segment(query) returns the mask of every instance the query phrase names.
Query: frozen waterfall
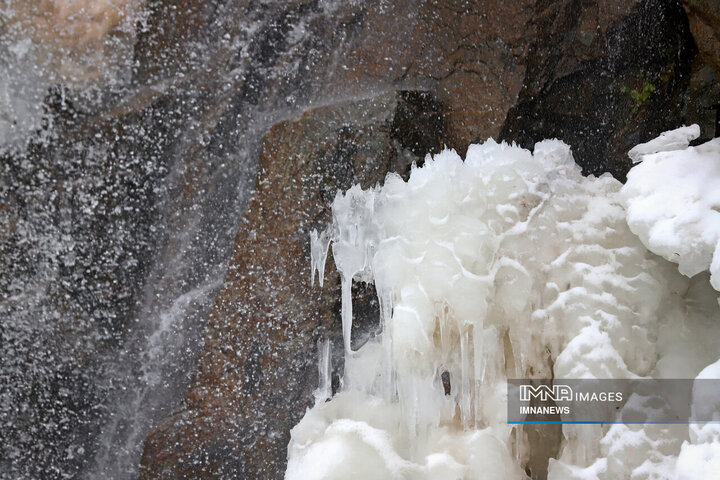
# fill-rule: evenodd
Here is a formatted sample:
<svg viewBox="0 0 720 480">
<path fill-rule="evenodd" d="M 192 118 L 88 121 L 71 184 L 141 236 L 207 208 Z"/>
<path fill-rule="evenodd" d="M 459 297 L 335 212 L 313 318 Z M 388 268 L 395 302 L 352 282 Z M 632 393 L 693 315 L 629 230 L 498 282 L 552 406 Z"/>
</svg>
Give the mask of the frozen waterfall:
<svg viewBox="0 0 720 480">
<path fill-rule="evenodd" d="M 342 283 L 342 318 L 345 348 L 345 369 L 341 390 L 328 401 L 328 355 L 326 342 L 320 348 L 321 383 L 314 406 L 291 432 L 286 480 L 335 479 L 522 479 L 540 464 L 550 479 L 685 478 L 718 478 L 720 435 L 713 425 L 562 425 L 562 435 L 529 435 L 524 426 L 507 424 L 506 378 L 691 378 L 716 375 L 720 348 L 720 309 L 707 274 L 685 277 L 707 268 L 719 239 L 708 232 L 702 261 L 688 271 L 654 254 L 669 257 L 646 227 L 655 220 L 638 221 L 640 201 L 660 191 L 669 205 L 684 193 L 681 180 L 671 184 L 662 176 L 687 167 L 704 176 L 707 196 L 717 195 L 719 158 L 716 140 L 698 148 L 665 141 L 635 150 L 642 163 L 631 172 L 626 188 L 610 176 L 583 177 L 567 145 L 555 139 L 537 143 L 533 152 L 491 140 L 470 147 L 464 161 L 453 151 L 444 151 L 412 170 L 408 182 L 390 174 L 383 185 L 365 191 L 357 186 L 337 195 L 332 205 L 333 222 L 324 233 L 312 232 L 312 271 L 322 282 L 329 242 Z M 381 308 L 382 334 L 355 350 L 351 348 L 352 305 L 350 291 L 353 280 L 374 283 Z M 716 233 L 720 215 L 711 197 L 695 222 Z M 675 222 L 677 243 L 682 243 L 682 224 Z M 686 136 L 684 129 L 670 139 Z"/>
</svg>

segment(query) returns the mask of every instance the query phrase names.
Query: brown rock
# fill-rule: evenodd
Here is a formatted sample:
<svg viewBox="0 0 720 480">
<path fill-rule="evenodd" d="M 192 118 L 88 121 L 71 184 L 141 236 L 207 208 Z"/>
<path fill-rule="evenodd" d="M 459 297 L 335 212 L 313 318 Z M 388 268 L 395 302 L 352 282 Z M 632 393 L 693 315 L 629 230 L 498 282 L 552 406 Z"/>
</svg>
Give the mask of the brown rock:
<svg viewBox="0 0 720 480">
<path fill-rule="evenodd" d="M 265 135 L 261 151 L 256 189 L 244 216 L 225 284 L 217 298 L 205 336 L 205 346 L 184 410 L 163 421 L 146 440 L 141 478 L 282 478 L 289 431 L 311 404 L 312 392 L 317 384 L 315 345 L 318 339 L 331 336 L 340 359 L 339 282 L 336 273 L 329 274 L 324 289 L 310 288 L 309 231 L 322 228 L 330 221 L 328 206 L 337 192 L 358 183 L 367 188 L 382 180 L 390 171 L 407 171 L 412 162 L 422 159 L 411 152 L 438 151 L 443 140 L 438 104 L 426 92 L 406 91 L 307 111 L 301 117 L 274 125 Z M 378 309 L 369 292 L 359 288 L 356 339 L 371 333 Z"/>
<path fill-rule="evenodd" d="M 434 90 L 445 107 L 442 118 L 449 145 L 462 153 L 477 135 L 484 138 L 498 136 L 507 111 L 516 101 L 525 73 L 523 61 L 534 31 L 526 29 L 533 13 L 535 1 L 527 0 L 509 2 L 498 0 L 481 2 L 459 1 L 440 2 L 427 0 L 423 2 L 390 2 L 377 8 L 371 4 L 355 18 L 359 32 L 356 40 L 342 49 L 337 67 L 326 83 L 329 92 L 361 90 L 364 85 L 420 86 Z"/>
<path fill-rule="evenodd" d="M 10 41 L 19 42 L 25 39 L 31 39 L 34 45 L 35 62 L 43 71 L 44 75 L 56 82 L 78 87 L 101 83 L 111 79 L 117 72 L 126 70 L 126 59 L 131 55 L 134 36 L 133 24 L 142 6 L 140 0 L 78 0 L 66 2 L 51 2 L 39 0 L 9 1 L 3 12 L 3 36 L 8 35 Z"/>
<path fill-rule="evenodd" d="M 717 0 L 683 0 L 682 3 L 688 17 L 690 28 L 696 44 L 702 57 L 705 62 L 713 67 L 717 75 L 720 76 L 720 2 Z"/>
</svg>

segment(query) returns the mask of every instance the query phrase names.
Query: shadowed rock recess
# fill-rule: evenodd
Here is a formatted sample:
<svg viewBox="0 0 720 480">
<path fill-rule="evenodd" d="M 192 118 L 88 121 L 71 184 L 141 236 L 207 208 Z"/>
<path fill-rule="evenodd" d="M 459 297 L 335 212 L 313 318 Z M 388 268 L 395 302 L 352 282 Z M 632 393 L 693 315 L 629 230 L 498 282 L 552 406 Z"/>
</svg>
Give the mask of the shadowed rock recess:
<svg viewBox="0 0 720 480">
<path fill-rule="evenodd" d="M 570 144 L 585 173 L 610 172 L 622 180 L 630 167 L 627 149 L 679 124 L 699 123 L 703 139 L 717 135 L 715 105 L 720 104 L 717 1 L 626 0 L 353 1 L 292 0 L 287 2 L 146 0 L 120 3 L 132 9 L 113 21 L 125 30 L 98 34 L 80 48 L 55 48 L 53 16 L 43 15 L 43 28 L 27 38 L 42 38 L 43 66 L 29 68 L 23 35 L 37 7 L 18 8 L 11 35 L 0 34 L 0 79 L 15 78 L 0 95 L 36 113 L 18 120 L 0 103 L 0 128 L 10 124 L 12 144 L 0 147 L 0 478 L 278 479 L 284 475 L 289 430 L 301 418 L 317 385 L 316 340 L 331 337 L 335 384 L 342 369 L 339 280 L 330 265 L 324 289 L 310 287 L 309 231 L 327 224 L 334 194 L 356 183 L 369 188 L 392 171 L 407 175 L 411 164 L 447 146 L 463 154 L 471 141 L 492 137 L 531 146 L 541 138 L 558 137 Z M 353 286 L 354 341 L 361 343 L 376 332 L 378 317 L 374 286 Z M 72 80 L 71 71 L 54 72 L 70 52 L 74 62 L 95 72 Z M 543 453 L 537 479 L 555 446 Z M 109 2 L 86 0 L 83 4 L 114 8 Z"/>
<path fill-rule="evenodd" d="M 677 3 L 651 0 L 643 2 L 538 2 L 532 23 L 539 33 L 530 50 L 525 81 L 517 103 L 509 112 L 500 137 L 507 140 L 514 140 L 527 149 L 544 138 L 561 138 L 571 145 L 576 160 L 582 167 L 585 174 L 598 174 L 608 171 L 622 181 L 632 164 L 626 154 L 631 147 L 652 137 L 653 133 L 671 129 L 682 123 L 693 123 L 698 115 L 688 109 L 688 104 L 702 100 L 688 98 L 688 88 L 697 67 L 693 63 L 697 51 L 682 7 Z M 712 137 L 714 128 L 709 118 L 703 118 L 705 133 Z M 709 98 L 703 107 L 710 107 Z"/>
</svg>

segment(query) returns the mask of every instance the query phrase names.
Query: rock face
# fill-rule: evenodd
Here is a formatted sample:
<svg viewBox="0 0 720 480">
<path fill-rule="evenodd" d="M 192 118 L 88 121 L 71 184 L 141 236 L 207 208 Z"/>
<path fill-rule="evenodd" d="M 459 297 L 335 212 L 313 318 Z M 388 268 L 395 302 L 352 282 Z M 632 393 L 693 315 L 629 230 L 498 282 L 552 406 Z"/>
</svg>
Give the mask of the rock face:
<svg viewBox="0 0 720 480">
<path fill-rule="evenodd" d="M 495 0 L 483 2 L 457 1 L 390 2 L 377 0 L 358 2 L 321 2 L 306 0 L 294 0 L 287 2 L 260 4 L 240 0 L 219 6 L 213 2 L 184 2 L 181 9 L 171 2 L 151 2 L 148 26 L 139 36 L 137 51 L 142 63 L 137 75 L 139 82 L 156 82 L 181 72 L 198 76 L 198 88 L 215 87 L 219 92 L 208 89 L 208 95 L 239 102 L 297 108 L 312 100 L 326 101 L 368 96 L 390 89 L 417 88 L 432 90 L 445 106 L 441 114 L 449 145 L 463 151 L 476 136 L 490 137 L 499 133 L 508 109 L 515 103 L 525 75 L 524 61 L 533 32 L 526 29 L 534 12 L 532 0 L 509 2 Z M 237 75 L 228 75 L 227 63 L 236 64 Z M 207 46 L 198 53 L 198 44 Z M 246 40 L 248 45 L 238 48 Z"/>
<path fill-rule="evenodd" d="M 485 138 L 498 135 L 508 110 L 516 101 L 525 73 L 525 60 L 534 31 L 527 28 L 534 12 L 534 0 L 509 1 L 495 0 L 480 2 L 454 0 L 445 2 L 430 1 L 416 2 L 368 2 L 364 9 L 351 17 L 357 34 L 341 44 L 341 55 L 335 72 L 330 76 L 326 88 L 335 95 L 356 91 L 367 83 L 393 86 L 418 86 L 433 90 L 444 106 L 442 118 L 449 145 L 463 153 L 469 143 L 478 135 Z"/>
<path fill-rule="evenodd" d="M 309 110 L 298 118 L 275 124 L 263 138 L 256 191 L 244 215 L 225 283 L 216 300 L 205 336 L 205 347 L 184 410 L 165 420 L 147 439 L 141 478 L 281 478 L 290 428 L 300 419 L 317 385 L 317 365 L 314 353 L 318 338 L 333 337 L 338 360 L 343 357 L 338 304 L 339 279 L 336 273 L 329 275 L 324 289 L 309 287 L 309 236 L 311 229 L 323 227 L 330 219 L 328 206 L 336 193 L 358 182 L 366 188 L 384 179 L 387 172 L 408 172 L 412 162 L 421 161 L 423 152 L 438 152 L 444 140 L 439 106 L 427 92 L 403 91 L 359 101 Z M 360 292 L 356 339 L 372 333 L 377 310 L 372 292 Z"/>
</svg>

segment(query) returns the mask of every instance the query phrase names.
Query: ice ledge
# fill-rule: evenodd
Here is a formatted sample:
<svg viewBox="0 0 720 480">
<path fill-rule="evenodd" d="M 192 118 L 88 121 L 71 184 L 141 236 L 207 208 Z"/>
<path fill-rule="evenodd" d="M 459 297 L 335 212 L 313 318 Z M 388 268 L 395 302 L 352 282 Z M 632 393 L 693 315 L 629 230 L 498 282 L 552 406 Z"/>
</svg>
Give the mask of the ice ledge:
<svg viewBox="0 0 720 480">
<path fill-rule="evenodd" d="M 628 155 L 634 163 L 638 163 L 642 161 L 644 155 L 652 154 L 660 152 L 680 150 L 686 149 L 691 141 L 700 137 L 700 127 L 696 124 L 685 126 L 677 129 L 664 132 L 654 139 L 648 142 L 637 145 L 628 152 Z"/>
</svg>

